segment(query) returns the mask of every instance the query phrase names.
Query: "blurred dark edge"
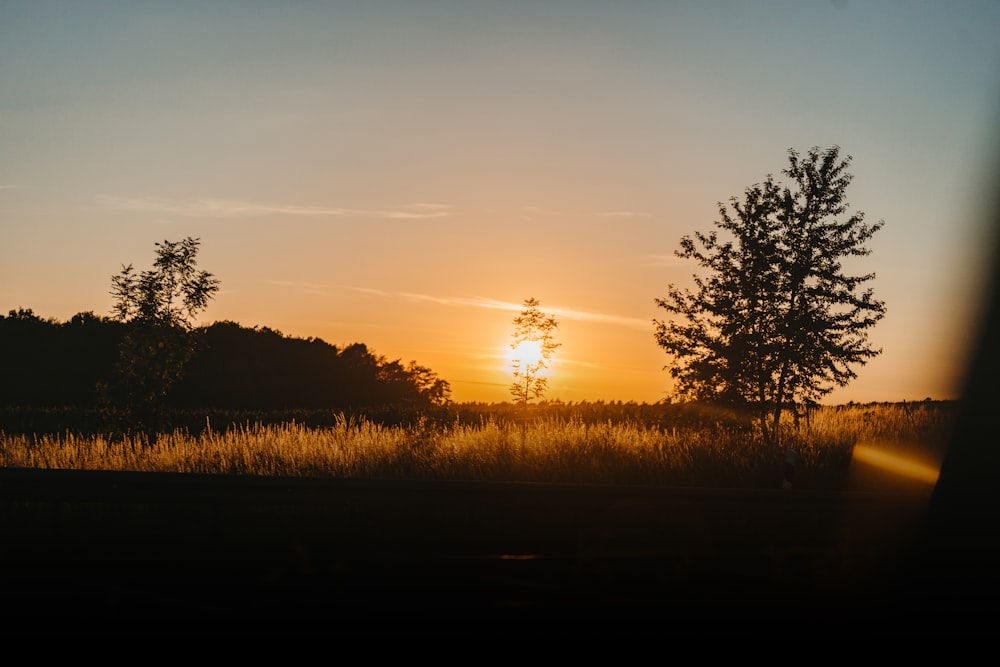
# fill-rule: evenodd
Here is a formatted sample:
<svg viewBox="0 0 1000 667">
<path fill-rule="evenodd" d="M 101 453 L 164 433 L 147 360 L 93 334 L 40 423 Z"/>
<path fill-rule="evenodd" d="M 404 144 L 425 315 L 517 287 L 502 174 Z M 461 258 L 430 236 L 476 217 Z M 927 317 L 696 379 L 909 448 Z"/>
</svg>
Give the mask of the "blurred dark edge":
<svg viewBox="0 0 1000 667">
<path fill-rule="evenodd" d="M 982 295 L 982 304 L 974 348 L 969 356 L 956 423 L 926 517 L 922 522 L 916 542 L 906 561 L 906 587 L 923 592 L 920 601 L 929 612 L 947 618 L 954 616 L 980 617 L 983 628 L 991 628 L 991 637 L 998 625 L 997 603 L 1000 599 L 1000 455 L 1000 288 L 1000 183 L 1000 151 L 995 151 L 984 189 L 990 213 L 988 233 L 989 271 Z"/>
</svg>

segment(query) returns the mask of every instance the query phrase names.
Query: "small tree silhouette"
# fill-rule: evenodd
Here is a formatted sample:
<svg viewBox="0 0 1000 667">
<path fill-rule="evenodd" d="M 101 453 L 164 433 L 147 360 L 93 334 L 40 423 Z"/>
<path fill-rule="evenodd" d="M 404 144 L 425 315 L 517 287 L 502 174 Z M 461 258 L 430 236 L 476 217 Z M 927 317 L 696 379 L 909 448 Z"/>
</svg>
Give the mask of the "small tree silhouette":
<svg viewBox="0 0 1000 667">
<path fill-rule="evenodd" d="M 553 353 L 560 344 L 555 342 L 553 336 L 558 324 L 554 317 L 547 315 L 539 310 L 540 302 L 532 297 L 524 301 L 525 307 L 513 321 L 515 328 L 512 338 L 511 347 L 514 352 L 512 360 L 514 383 L 509 387 L 516 403 L 522 405 L 526 411 L 531 400 L 542 397 L 547 389 L 547 378 L 543 376 Z"/>
<path fill-rule="evenodd" d="M 137 274 L 130 263 L 112 278 L 111 294 L 115 299 L 114 318 L 129 325 L 119 348 L 119 355 L 113 386 L 103 387 L 106 407 L 117 407 L 130 426 L 154 432 L 162 425 L 162 401 L 171 387 L 182 375 L 185 367 L 196 351 L 194 319 L 219 289 L 219 282 L 211 273 L 196 270 L 199 239 L 188 237 L 181 241 L 156 243 L 156 259 L 152 269 Z"/>
</svg>

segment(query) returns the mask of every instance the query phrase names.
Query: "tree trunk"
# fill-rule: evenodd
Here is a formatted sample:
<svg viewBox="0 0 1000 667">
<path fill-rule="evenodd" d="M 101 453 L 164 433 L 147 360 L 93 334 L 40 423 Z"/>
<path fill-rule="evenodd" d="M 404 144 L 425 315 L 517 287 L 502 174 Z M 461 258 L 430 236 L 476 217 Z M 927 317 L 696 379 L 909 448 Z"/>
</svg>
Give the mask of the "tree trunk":
<svg viewBox="0 0 1000 667">
<path fill-rule="evenodd" d="M 782 364 L 779 376 L 774 401 L 772 429 L 773 439 L 773 444 L 777 445 L 780 444 L 780 420 L 783 409 L 784 397 L 784 388 L 788 364 L 786 359 Z"/>
</svg>

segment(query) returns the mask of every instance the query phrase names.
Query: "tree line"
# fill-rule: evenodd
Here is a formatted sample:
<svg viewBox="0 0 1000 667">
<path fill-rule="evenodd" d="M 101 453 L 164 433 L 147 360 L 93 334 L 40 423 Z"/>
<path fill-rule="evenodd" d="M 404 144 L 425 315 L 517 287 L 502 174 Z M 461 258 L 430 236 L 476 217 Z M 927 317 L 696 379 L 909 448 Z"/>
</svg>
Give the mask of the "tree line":
<svg viewBox="0 0 1000 667">
<path fill-rule="evenodd" d="M 422 411 L 450 401 L 450 386 L 427 367 L 380 356 L 361 342 L 339 347 L 319 339 L 290 337 L 268 327 L 247 327 L 227 320 L 181 332 L 173 343 L 191 350 L 189 358 L 165 379 L 162 371 L 156 376 L 156 358 L 130 359 L 137 336 L 135 324 L 85 311 L 64 322 L 38 317 L 31 309 L 19 309 L 0 316 L 0 352 L 5 381 L 0 386 L 0 405 L 36 408 L 71 408 L 83 411 L 100 411 L 110 427 L 135 429 L 167 425 L 170 412 L 204 408 L 262 412 L 304 409 L 378 412 L 383 409 Z M 160 379 L 160 387 L 141 387 L 149 394 L 143 397 L 133 385 L 132 373 L 150 373 L 142 381 L 153 385 L 152 375 Z M 164 362 L 176 362 L 178 353 L 164 353 Z M 157 344 L 152 348 L 161 353 L 165 348 Z M 160 400 L 144 399 L 162 394 Z"/>
</svg>

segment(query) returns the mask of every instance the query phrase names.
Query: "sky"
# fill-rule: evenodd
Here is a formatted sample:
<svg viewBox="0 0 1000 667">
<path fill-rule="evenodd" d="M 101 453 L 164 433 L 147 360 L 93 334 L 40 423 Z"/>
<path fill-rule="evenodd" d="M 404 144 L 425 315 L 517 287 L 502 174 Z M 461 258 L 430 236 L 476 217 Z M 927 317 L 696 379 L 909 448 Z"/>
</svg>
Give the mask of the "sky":
<svg viewBox="0 0 1000 667">
<path fill-rule="evenodd" d="M 510 401 L 512 320 L 530 297 L 559 322 L 546 399 L 655 402 L 670 395 L 669 358 L 655 342 L 653 321 L 667 316 L 655 303 L 671 284 L 687 285 L 699 268 L 673 256 L 683 236 L 714 230 L 719 205 L 787 166 L 788 152 L 837 146 L 852 159 L 847 200 L 870 223 L 885 222 L 851 272 L 876 274 L 871 286 L 888 311 L 868 336 L 881 355 L 856 369 L 858 378 L 827 396 L 826 403 L 957 398 L 980 301 L 994 189 L 1000 82 L 1000 3 L 992 0 L 528 1 L 205 2 L 0 0 L 0 313 L 27 307 L 40 317 L 64 321 L 81 312 L 112 315 L 111 278 L 126 264 L 150 269 L 158 242 L 200 238 L 198 264 L 221 281 L 221 289 L 197 322 L 231 321 L 343 346 L 360 341 L 387 360 L 416 361 L 450 383 L 454 401 Z"/>
</svg>

